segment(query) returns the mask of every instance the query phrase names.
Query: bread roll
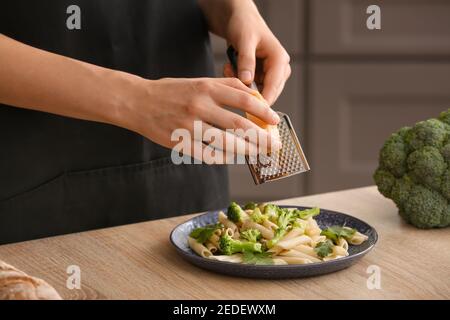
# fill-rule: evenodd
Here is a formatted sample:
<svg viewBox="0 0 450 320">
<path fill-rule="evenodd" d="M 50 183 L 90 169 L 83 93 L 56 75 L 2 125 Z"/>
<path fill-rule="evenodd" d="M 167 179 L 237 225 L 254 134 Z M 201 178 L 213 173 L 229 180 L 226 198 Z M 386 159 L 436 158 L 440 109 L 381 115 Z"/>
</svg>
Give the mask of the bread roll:
<svg viewBox="0 0 450 320">
<path fill-rule="evenodd" d="M 32 277 L 8 264 L 0 260 L 0 300 L 61 300 L 61 298 L 54 288 L 44 281 L 40 279 Z"/>
</svg>

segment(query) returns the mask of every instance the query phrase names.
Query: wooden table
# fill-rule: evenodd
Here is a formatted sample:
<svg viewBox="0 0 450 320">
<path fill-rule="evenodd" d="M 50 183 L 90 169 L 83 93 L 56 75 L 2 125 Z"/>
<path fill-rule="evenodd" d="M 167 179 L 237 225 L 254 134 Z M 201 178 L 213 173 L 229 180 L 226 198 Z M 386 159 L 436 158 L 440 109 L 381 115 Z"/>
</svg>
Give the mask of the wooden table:
<svg viewBox="0 0 450 320">
<path fill-rule="evenodd" d="M 374 250 L 351 268 L 332 274 L 310 278 L 291 280 L 256 280 L 230 277 L 205 271 L 189 264 L 179 257 L 169 241 L 169 233 L 175 226 L 192 216 L 185 216 L 38 240 L 0 246 L 0 258 L 30 274 L 48 280 L 65 299 L 321 299 L 325 298 L 336 299 L 450 299 L 450 228 L 435 230 L 418 230 L 406 224 L 401 220 L 393 203 L 379 194 L 374 186 L 357 189 L 285 200 L 278 203 L 299 205 L 316 206 L 348 213 L 366 221 L 377 229 L 380 239 Z M 81 270 L 81 289 L 67 289 L 66 282 L 68 275 L 65 270 L 71 265 L 78 265 Z M 371 265 L 379 266 L 381 273 L 381 289 L 367 289 L 367 280 L 369 276 L 366 269 Z"/>
</svg>

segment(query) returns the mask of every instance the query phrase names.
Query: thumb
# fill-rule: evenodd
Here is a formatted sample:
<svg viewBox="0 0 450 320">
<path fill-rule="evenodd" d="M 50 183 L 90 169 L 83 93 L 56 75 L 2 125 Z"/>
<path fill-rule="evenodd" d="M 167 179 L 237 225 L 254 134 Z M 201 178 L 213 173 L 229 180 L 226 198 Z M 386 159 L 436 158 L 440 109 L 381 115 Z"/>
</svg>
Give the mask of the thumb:
<svg viewBox="0 0 450 320">
<path fill-rule="evenodd" d="M 253 81 L 255 72 L 256 62 L 256 45 L 248 41 L 241 41 L 241 42 L 237 49 L 238 53 L 238 76 L 240 80 L 244 83 L 248 85 Z"/>
</svg>

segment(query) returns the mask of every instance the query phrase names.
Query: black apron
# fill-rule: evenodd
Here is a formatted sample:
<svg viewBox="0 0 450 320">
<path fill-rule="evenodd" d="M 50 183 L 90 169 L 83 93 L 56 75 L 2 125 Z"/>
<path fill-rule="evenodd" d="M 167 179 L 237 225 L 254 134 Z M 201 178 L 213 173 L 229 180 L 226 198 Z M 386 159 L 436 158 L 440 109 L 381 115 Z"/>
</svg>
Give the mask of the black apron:
<svg viewBox="0 0 450 320">
<path fill-rule="evenodd" d="M 170 156 L 170 150 L 160 146 L 135 133 L 114 126 L 0 105 L 0 244 L 118 225 L 223 207 L 228 201 L 228 187 L 227 172 L 225 166 L 189 165 L 173 165 Z M 213 63 L 205 21 L 195 0 L 42 0 L 38 1 L 8 0 L 0 4 L 0 33 L 35 47 L 105 67 L 128 72 L 150 79 L 166 77 L 196 77 L 213 76 Z M 81 30 L 69 30 L 66 25 L 67 9 L 71 5 L 77 5 L 81 10 Z"/>
</svg>

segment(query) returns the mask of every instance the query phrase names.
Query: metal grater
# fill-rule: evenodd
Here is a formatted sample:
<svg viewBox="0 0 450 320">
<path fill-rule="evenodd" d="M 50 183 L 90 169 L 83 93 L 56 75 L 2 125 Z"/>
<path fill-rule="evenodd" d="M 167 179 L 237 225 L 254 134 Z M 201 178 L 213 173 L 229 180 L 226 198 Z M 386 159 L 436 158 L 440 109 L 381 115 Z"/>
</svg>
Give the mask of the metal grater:
<svg viewBox="0 0 450 320">
<path fill-rule="evenodd" d="M 282 145 L 282 148 L 276 152 L 265 155 L 261 154 L 255 159 L 246 156 L 246 160 L 250 170 L 251 174 L 256 185 L 280 179 L 304 172 L 309 171 L 310 168 L 292 124 L 287 114 L 277 112 L 280 117 L 280 121 L 277 127 Z M 237 70 L 237 53 L 231 45 L 226 52 L 234 69 Z M 257 91 L 256 83 L 252 83 L 251 87 Z"/>
</svg>

